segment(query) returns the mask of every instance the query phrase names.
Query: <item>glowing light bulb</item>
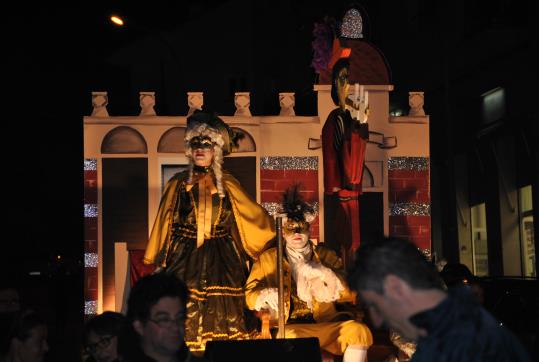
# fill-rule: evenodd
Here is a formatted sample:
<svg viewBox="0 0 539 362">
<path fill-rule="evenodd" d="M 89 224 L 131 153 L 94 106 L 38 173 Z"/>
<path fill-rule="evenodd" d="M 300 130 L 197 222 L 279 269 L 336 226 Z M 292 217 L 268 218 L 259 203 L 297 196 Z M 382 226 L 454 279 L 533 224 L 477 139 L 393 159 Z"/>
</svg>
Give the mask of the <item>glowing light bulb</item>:
<svg viewBox="0 0 539 362">
<path fill-rule="evenodd" d="M 115 15 L 114 15 L 110 17 L 110 20 L 115 24 L 119 26 L 123 26 L 124 25 L 124 21 L 119 17 Z"/>
</svg>

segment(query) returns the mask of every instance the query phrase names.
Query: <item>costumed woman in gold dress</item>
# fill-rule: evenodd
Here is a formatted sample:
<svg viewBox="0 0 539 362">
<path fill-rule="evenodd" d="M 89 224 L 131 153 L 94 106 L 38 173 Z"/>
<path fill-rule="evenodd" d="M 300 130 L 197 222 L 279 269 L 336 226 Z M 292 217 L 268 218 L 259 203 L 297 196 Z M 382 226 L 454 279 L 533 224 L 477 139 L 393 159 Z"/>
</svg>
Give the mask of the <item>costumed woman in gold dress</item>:
<svg viewBox="0 0 539 362">
<path fill-rule="evenodd" d="M 173 176 L 166 186 L 145 254 L 144 262 L 175 275 L 186 283 L 191 294 L 187 305 L 186 344 L 194 352 L 203 351 L 208 340 L 248 339 L 256 336 L 256 320 L 245 304 L 244 286 L 248 275 L 248 264 L 266 249 L 275 236 L 273 220 L 263 208 L 250 198 L 234 177 L 222 170 L 223 156 L 229 154 L 237 139 L 237 135 L 217 116 L 202 112 L 195 112 L 188 120 L 185 136 L 186 154 L 190 161 L 189 169 Z"/>
</svg>

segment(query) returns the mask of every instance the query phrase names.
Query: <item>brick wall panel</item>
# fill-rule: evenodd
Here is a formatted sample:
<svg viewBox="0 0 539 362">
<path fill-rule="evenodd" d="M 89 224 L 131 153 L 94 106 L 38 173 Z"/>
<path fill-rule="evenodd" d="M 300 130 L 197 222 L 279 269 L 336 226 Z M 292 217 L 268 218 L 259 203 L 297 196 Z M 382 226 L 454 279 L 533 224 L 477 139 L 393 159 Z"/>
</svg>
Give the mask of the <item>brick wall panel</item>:
<svg viewBox="0 0 539 362">
<path fill-rule="evenodd" d="M 275 180 L 265 179 L 261 179 L 261 191 L 270 190 L 274 190 L 275 188 Z"/>
<path fill-rule="evenodd" d="M 93 240 L 89 239 L 91 240 L 85 240 L 85 252 L 88 253 L 97 253 L 97 240 Z"/>
<path fill-rule="evenodd" d="M 283 170 L 270 170 L 262 169 L 264 170 L 260 170 L 260 179 L 263 180 L 280 180 L 284 178 L 285 171 Z"/>
</svg>

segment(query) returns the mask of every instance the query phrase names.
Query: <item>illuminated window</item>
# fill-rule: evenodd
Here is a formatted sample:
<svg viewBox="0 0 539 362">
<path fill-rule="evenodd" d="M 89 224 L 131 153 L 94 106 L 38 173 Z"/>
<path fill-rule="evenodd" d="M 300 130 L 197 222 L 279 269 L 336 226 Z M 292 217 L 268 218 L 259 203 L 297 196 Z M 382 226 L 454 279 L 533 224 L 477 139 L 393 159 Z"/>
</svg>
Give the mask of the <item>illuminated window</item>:
<svg viewBox="0 0 539 362">
<path fill-rule="evenodd" d="M 532 189 L 531 185 L 528 185 L 519 189 L 519 206 L 520 228 L 520 235 L 523 271 L 523 275 L 529 277 L 537 277 L 536 266 L 534 236 L 533 214 L 532 197 Z"/>
<path fill-rule="evenodd" d="M 486 213 L 485 202 L 472 207 L 471 212 L 472 240 L 473 264 L 473 271 L 476 276 L 488 276 L 488 252 L 486 218 Z"/>
</svg>

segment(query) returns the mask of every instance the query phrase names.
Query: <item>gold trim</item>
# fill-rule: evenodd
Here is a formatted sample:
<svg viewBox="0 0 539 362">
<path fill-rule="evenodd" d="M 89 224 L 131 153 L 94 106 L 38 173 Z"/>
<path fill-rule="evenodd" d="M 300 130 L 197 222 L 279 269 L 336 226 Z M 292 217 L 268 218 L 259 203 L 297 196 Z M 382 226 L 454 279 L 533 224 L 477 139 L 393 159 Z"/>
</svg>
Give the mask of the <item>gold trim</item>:
<svg viewBox="0 0 539 362">
<path fill-rule="evenodd" d="M 210 286 L 204 289 L 207 289 L 203 291 L 193 288 L 188 289 L 191 293 L 191 297 L 196 300 L 202 301 L 207 299 L 207 297 L 218 296 L 243 297 L 245 296 L 244 289 L 241 287 L 216 286 L 215 286 Z"/>
<path fill-rule="evenodd" d="M 199 290 L 192 288 L 194 289 L 189 289 L 189 291 L 194 293 L 201 294 L 205 294 L 208 292 L 200 291 Z"/>
<path fill-rule="evenodd" d="M 236 294 L 232 293 L 214 292 L 212 293 L 208 293 L 204 296 L 199 296 L 191 295 L 191 298 L 202 301 L 207 299 L 207 297 L 219 296 L 223 296 L 238 297 L 243 298 L 245 297 L 244 293 L 238 293 Z"/>
<path fill-rule="evenodd" d="M 219 286 L 210 286 L 205 288 L 208 290 L 223 289 L 228 290 L 243 291 L 244 288 L 242 287 L 237 287 Z"/>
<path fill-rule="evenodd" d="M 202 297 L 203 298 L 199 297 L 196 296 L 192 295 L 191 295 L 190 298 L 200 301 L 204 301 L 208 298 Z"/>
<path fill-rule="evenodd" d="M 240 297 L 245 297 L 245 295 L 243 292 L 238 294 L 229 293 L 215 292 L 211 292 L 213 293 L 208 293 L 207 296 L 223 296 Z"/>
<path fill-rule="evenodd" d="M 219 198 L 219 205 L 216 218 L 213 227 L 214 225 L 214 229 L 218 225 L 222 211 L 223 202 L 223 198 Z"/>
<path fill-rule="evenodd" d="M 178 226 L 174 229 L 176 229 L 176 235 L 177 235 L 190 238 L 197 238 L 197 232 L 194 230 L 179 226 Z M 227 230 L 223 229 L 213 229 L 210 238 L 222 237 L 224 237 L 228 235 L 228 234 Z"/>
<path fill-rule="evenodd" d="M 241 287 L 237 287 L 221 286 L 210 286 L 205 288 L 207 290 L 218 290 L 220 289 L 232 291 L 243 292 L 245 288 Z M 196 293 L 200 293 L 203 294 L 208 293 L 208 292 L 204 290 L 202 291 L 195 288 L 191 288 L 188 290 Z"/>
</svg>

